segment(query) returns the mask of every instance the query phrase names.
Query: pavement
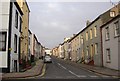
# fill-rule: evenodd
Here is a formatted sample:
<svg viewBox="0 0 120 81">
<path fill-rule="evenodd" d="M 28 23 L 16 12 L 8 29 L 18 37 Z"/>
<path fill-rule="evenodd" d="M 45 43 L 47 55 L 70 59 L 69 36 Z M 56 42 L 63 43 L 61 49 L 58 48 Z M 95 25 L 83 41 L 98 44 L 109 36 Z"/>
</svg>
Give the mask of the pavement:
<svg viewBox="0 0 120 81">
<path fill-rule="evenodd" d="M 119 78 L 120 80 L 120 71 L 111 69 L 105 67 L 101 67 L 89 65 L 80 63 L 73 62 L 69 60 L 59 59 L 60 60 L 61 60 L 67 63 L 68 64 L 81 68 L 86 70 L 94 72 L 100 74 L 108 76 L 113 76 L 111 77 Z"/>
<path fill-rule="evenodd" d="M 2 73 L 2 79 L 10 79 L 23 78 L 31 77 L 39 75 L 42 73 L 42 69 L 44 64 L 42 60 L 38 60 L 37 62 L 36 60 L 36 65 L 31 68 L 32 69 L 27 70 L 24 72 L 8 73 Z M 0 78 L 1 78 L 1 77 L 0 76 Z"/>
</svg>

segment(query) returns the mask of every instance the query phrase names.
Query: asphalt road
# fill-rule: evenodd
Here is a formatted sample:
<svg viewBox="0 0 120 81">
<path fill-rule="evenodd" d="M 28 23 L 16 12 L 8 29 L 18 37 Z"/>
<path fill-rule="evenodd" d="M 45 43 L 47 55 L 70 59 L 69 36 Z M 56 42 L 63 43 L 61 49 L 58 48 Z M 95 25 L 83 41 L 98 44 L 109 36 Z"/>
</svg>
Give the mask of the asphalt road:
<svg viewBox="0 0 120 81">
<path fill-rule="evenodd" d="M 14 79 L 8 80 L 11 81 L 51 81 L 49 80 L 54 81 L 56 81 L 57 78 L 57 81 L 62 81 L 60 80 L 64 81 L 68 81 L 66 80 L 71 81 L 95 81 L 93 80 L 97 81 L 95 80 L 100 81 L 105 81 L 103 80 L 107 81 L 105 80 L 112 81 L 119 81 L 118 79 L 114 79 L 113 77 L 103 75 L 97 74 L 93 72 L 91 72 L 87 70 L 86 70 L 83 68 L 77 67 L 70 64 L 67 64 L 65 61 L 57 59 L 53 57 L 52 58 L 52 63 L 46 63 L 46 68 L 45 66 L 44 70 L 45 68 L 44 75 L 41 76 L 41 75 L 33 77 L 18 79 L 12 80 Z M 2 80 L 5 81 L 9 81 L 7 80 Z"/>
<path fill-rule="evenodd" d="M 72 65 L 68 64 L 63 61 L 57 59 L 53 57 L 52 58 L 52 63 L 46 63 L 46 70 L 44 76 L 40 77 L 39 76 L 35 78 L 38 79 L 42 79 L 40 78 L 45 79 L 112 79 L 112 77 L 104 75 L 97 74 L 89 71 L 82 68 L 81 69 Z"/>
</svg>

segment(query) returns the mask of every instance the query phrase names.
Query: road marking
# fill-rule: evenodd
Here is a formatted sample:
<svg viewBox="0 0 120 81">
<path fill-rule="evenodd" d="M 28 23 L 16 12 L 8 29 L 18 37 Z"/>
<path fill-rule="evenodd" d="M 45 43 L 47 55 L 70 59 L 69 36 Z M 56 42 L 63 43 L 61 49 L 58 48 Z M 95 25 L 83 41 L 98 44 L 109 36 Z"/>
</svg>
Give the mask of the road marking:
<svg viewBox="0 0 120 81">
<path fill-rule="evenodd" d="M 95 78 L 99 76 L 92 75 L 94 76 L 90 76 L 90 77 Z"/>
<path fill-rule="evenodd" d="M 77 77 L 80 77 L 78 75 L 73 72 L 69 70 L 69 72 Z"/>
<path fill-rule="evenodd" d="M 58 63 L 56 64 L 60 65 L 62 64 Z"/>
<path fill-rule="evenodd" d="M 59 63 L 57 64 L 60 65 L 63 69 L 67 69 L 67 68 L 63 66 Z"/>
<path fill-rule="evenodd" d="M 109 76 L 103 75 L 105 76 L 101 76 L 107 78 L 111 76 Z"/>
<path fill-rule="evenodd" d="M 67 69 L 67 68 L 61 65 L 61 66 L 63 69 Z"/>
<path fill-rule="evenodd" d="M 78 76 L 84 78 L 88 76 L 82 75 L 78 75 Z"/>
</svg>

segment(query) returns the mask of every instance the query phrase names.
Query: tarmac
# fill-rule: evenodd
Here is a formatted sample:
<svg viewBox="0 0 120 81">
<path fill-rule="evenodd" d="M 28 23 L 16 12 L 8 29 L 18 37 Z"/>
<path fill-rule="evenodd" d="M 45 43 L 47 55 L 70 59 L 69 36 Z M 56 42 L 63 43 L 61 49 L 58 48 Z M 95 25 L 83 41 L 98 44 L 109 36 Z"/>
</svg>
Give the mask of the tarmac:
<svg viewBox="0 0 120 81">
<path fill-rule="evenodd" d="M 67 63 L 68 64 L 73 65 L 71 66 L 75 66 L 79 68 L 93 72 L 97 73 L 98 74 L 109 76 L 116 78 L 119 78 L 120 80 L 120 69 L 119 71 L 117 70 L 111 69 L 106 67 L 102 67 L 90 65 L 79 63 L 73 62 L 69 60 L 59 59 L 60 60 L 61 60 Z"/>
<path fill-rule="evenodd" d="M 1 74 L 0 72 L 0 81 L 2 76 L 2 79 L 12 79 L 21 78 L 25 78 L 37 76 L 43 74 L 42 71 L 42 69 L 46 68 L 44 66 L 43 60 L 38 60 L 36 63 L 36 65 L 30 69 L 24 72 L 10 73 L 3 73 Z M 76 67 L 86 70 L 94 72 L 98 74 L 100 74 L 114 77 L 120 79 L 120 71 L 115 70 L 104 67 L 100 67 L 94 66 L 83 64 L 77 63 L 67 60 L 66 61 L 62 59 L 58 59 L 65 62 Z"/>
</svg>

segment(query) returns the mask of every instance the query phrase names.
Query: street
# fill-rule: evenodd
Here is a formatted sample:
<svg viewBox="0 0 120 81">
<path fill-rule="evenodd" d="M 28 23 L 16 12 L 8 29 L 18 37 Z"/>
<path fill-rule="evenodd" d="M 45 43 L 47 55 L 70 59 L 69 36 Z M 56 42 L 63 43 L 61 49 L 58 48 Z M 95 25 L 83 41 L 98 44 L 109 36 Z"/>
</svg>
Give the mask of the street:
<svg viewBox="0 0 120 81">
<path fill-rule="evenodd" d="M 38 79 L 112 79 L 112 77 L 98 74 L 85 70 L 82 68 L 81 69 L 77 67 L 73 66 L 69 64 L 67 64 L 64 62 L 55 58 L 56 57 L 52 57 L 52 63 L 46 63 L 46 69 L 45 73 L 42 77 L 38 76 L 33 78 Z"/>
</svg>

